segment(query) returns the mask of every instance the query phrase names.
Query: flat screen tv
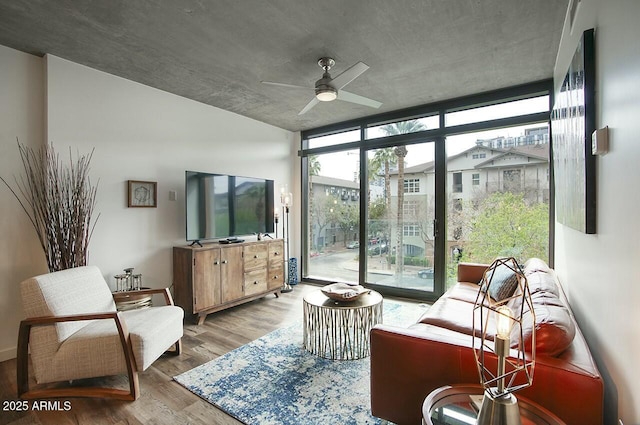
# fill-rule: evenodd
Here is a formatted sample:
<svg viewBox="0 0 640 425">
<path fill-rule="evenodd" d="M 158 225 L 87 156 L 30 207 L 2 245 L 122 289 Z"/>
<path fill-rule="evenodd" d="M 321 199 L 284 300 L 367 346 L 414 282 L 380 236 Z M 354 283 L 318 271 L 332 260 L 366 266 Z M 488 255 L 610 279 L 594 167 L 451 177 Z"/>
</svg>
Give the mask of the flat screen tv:
<svg viewBox="0 0 640 425">
<path fill-rule="evenodd" d="M 220 239 L 258 233 L 270 233 L 274 231 L 274 180 L 190 171 L 186 171 L 185 183 L 186 239 L 193 242 L 212 239 Z"/>
</svg>

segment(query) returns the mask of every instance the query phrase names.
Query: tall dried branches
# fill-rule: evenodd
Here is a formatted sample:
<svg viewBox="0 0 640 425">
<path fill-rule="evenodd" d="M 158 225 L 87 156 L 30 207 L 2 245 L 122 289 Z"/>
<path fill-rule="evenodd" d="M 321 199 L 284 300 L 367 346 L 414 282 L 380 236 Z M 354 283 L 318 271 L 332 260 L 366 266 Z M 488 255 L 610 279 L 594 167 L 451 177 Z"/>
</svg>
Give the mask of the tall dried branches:
<svg viewBox="0 0 640 425">
<path fill-rule="evenodd" d="M 51 144 L 36 151 L 17 142 L 25 173 L 21 178 L 14 177 L 16 189 L 12 188 L 4 178 L 0 178 L 13 194 L 20 204 L 34 227 L 47 260 L 48 267 L 50 272 L 86 265 L 89 243 L 98 217 L 92 220 L 95 205 L 97 185 L 92 187 L 89 176 L 89 167 L 93 151 L 87 156 L 77 155 L 75 161 L 69 148 L 69 163 L 64 165 Z"/>
</svg>

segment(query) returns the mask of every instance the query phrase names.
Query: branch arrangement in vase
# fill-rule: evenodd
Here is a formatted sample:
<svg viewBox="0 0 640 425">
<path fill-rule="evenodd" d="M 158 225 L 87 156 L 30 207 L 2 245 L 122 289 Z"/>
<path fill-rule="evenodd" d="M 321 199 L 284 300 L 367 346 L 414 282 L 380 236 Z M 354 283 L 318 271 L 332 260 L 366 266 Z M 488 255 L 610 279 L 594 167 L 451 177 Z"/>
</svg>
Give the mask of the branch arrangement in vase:
<svg viewBox="0 0 640 425">
<path fill-rule="evenodd" d="M 75 160 L 69 148 L 69 164 L 63 163 L 51 144 L 36 150 L 21 144 L 18 140 L 18 146 L 25 174 L 19 178 L 14 176 L 15 187 L 11 186 L 4 178 L 0 177 L 18 201 L 34 227 L 45 255 L 50 272 L 86 265 L 89 243 L 99 215 L 93 219 L 96 197 L 97 185 L 92 185 L 89 176 L 90 163 L 94 150 L 88 155 L 77 154 Z"/>
</svg>

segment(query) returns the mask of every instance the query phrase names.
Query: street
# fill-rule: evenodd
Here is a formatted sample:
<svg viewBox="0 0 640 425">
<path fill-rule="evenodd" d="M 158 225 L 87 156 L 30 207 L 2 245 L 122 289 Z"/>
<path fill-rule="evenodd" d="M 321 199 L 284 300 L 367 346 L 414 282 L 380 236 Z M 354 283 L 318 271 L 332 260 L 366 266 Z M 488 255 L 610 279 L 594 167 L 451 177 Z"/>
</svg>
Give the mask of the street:
<svg viewBox="0 0 640 425">
<path fill-rule="evenodd" d="M 345 249 L 323 253 L 310 259 L 309 276 L 329 281 L 358 282 L 358 249 Z M 412 266 L 406 266 L 401 279 L 397 279 L 394 265 L 389 269 L 386 263 L 386 255 L 375 255 L 368 258 L 368 272 L 366 278 L 366 282 L 381 285 L 413 289 L 432 292 L 434 287 L 433 280 L 420 278 L 416 274 L 422 267 Z"/>
</svg>

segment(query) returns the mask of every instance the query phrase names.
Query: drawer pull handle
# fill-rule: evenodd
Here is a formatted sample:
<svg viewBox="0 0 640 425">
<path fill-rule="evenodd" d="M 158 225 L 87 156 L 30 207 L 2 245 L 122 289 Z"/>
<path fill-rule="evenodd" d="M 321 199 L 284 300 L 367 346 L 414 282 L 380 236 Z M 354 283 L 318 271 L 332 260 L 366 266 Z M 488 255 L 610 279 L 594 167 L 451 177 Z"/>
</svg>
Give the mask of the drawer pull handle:
<svg viewBox="0 0 640 425">
<path fill-rule="evenodd" d="M 258 281 L 254 281 L 254 285 L 257 285 L 258 283 Z"/>
<path fill-rule="evenodd" d="M 219 261 L 214 261 L 213 264 L 215 265 L 219 265 Z"/>
<path fill-rule="evenodd" d="M 276 251 L 275 253 L 274 251 L 274 255 L 276 256 L 280 254 L 280 253 Z"/>
<path fill-rule="evenodd" d="M 254 255 L 254 259 L 257 259 L 259 257 L 256 255 Z"/>
<path fill-rule="evenodd" d="M 226 260 L 222 261 L 222 264 L 227 264 L 228 262 L 229 261 Z"/>
<path fill-rule="evenodd" d="M 280 276 L 276 275 L 275 274 L 274 279 L 278 279 L 278 277 Z"/>
</svg>

